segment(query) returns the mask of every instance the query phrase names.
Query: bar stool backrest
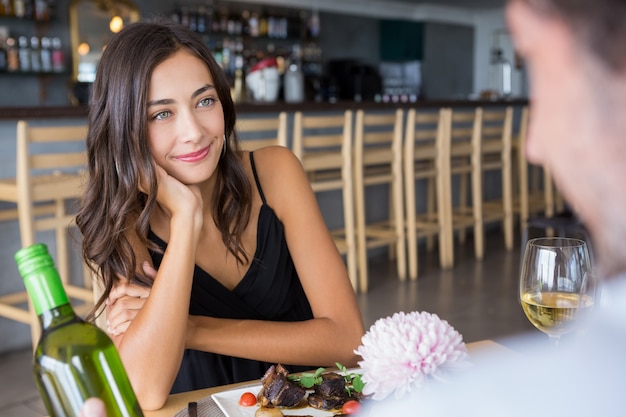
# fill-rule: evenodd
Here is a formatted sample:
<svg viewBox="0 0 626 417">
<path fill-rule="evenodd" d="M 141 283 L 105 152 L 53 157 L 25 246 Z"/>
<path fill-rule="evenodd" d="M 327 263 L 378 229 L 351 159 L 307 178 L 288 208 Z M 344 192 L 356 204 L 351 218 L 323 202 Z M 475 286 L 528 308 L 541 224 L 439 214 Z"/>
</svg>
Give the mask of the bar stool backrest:
<svg viewBox="0 0 626 417">
<path fill-rule="evenodd" d="M 364 293 L 368 287 L 367 249 L 388 246 L 391 257 L 396 257 L 399 277 L 405 280 L 406 272 L 406 255 L 404 231 L 404 208 L 402 166 L 402 146 L 404 114 L 403 110 L 399 109 L 395 111 L 371 111 L 357 110 L 355 120 L 354 163 L 354 180 L 357 234 L 359 290 Z M 388 213 L 386 219 L 369 220 L 366 211 L 366 197 L 368 186 L 386 185 L 388 189 Z"/>
<path fill-rule="evenodd" d="M 407 114 L 404 144 L 404 164 L 405 210 L 409 277 L 414 280 L 418 275 L 417 240 L 426 237 L 429 249 L 433 246 L 433 237 L 438 237 L 440 266 L 447 269 L 453 265 L 453 257 L 451 221 L 450 178 L 450 131 L 451 109 L 442 107 L 437 111 L 410 109 Z M 424 193 L 416 193 L 416 188 L 421 183 L 427 187 Z"/>
<path fill-rule="evenodd" d="M 84 301 L 84 308 L 77 309 L 80 314 L 93 305 L 93 293 L 85 269 L 83 273 L 83 283 L 79 285 L 70 285 L 68 229 L 73 226 L 74 214 L 67 206 L 70 201 L 76 202 L 82 194 L 86 160 L 85 143 L 87 132 L 87 125 L 55 126 L 31 126 L 25 121 L 17 121 L 16 158 L 16 178 L 0 180 L 0 200 L 17 204 L 17 215 L 20 232 L 21 246 L 25 247 L 36 243 L 36 232 L 54 231 L 56 240 L 55 259 L 60 274 L 70 298 Z M 38 341 L 39 325 L 38 320 L 31 308 L 25 310 L 17 305 L 27 299 L 25 292 L 0 297 L 0 315 L 31 325 L 33 345 Z"/>
<path fill-rule="evenodd" d="M 236 129 L 240 139 L 241 149 L 249 151 L 269 146 L 280 146 L 287 147 L 287 117 L 286 112 L 280 112 L 277 117 L 266 117 L 244 118 L 238 119 Z"/>
<path fill-rule="evenodd" d="M 341 114 L 305 114 L 298 112 L 294 113 L 293 152 L 299 158 L 311 184 L 312 189 L 315 193 L 338 190 L 341 192 L 343 208 L 343 226 L 336 228 L 329 224 L 329 228 L 340 253 L 346 255 L 349 275 L 354 289 L 358 290 L 357 275 L 356 244 L 355 231 L 352 156 L 353 137 L 352 133 L 353 113 L 349 109 Z"/>
</svg>

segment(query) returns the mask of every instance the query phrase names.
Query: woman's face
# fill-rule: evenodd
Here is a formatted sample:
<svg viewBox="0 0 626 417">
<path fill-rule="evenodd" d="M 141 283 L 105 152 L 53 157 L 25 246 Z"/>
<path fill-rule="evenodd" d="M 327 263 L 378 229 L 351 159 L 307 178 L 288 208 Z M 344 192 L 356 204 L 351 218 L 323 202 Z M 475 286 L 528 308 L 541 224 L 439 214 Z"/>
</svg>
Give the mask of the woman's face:
<svg viewBox="0 0 626 417">
<path fill-rule="evenodd" d="M 167 173 L 185 184 L 195 184 L 205 181 L 213 175 L 219 162 L 224 144 L 224 116 L 222 106 L 213 83 L 213 78 L 204 62 L 186 50 L 180 50 L 154 68 L 150 83 L 147 109 L 148 125 L 148 140 L 151 153 L 156 163 L 163 168 Z"/>
</svg>

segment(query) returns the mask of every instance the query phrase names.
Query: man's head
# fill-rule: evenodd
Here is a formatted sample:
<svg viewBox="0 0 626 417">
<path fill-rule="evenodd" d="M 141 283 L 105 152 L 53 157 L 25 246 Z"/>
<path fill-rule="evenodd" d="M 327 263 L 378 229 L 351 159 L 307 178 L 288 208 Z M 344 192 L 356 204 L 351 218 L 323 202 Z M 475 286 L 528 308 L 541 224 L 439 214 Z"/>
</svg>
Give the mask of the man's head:
<svg viewBox="0 0 626 417">
<path fill-rule="evenodd" d="M 521 0 L 537 13 L 544 16 L 559 19 L 570 27 L 580 47 L 591 52 L 608 67 L 617 71 L 626 66 L 626 43 L 618 41 L 626 38 L 626 25 L 624 19 L 626 15 L 626 0 Z"/>
<path fill-rule="evenodd" d="M 626 0 L 509 0 L 507 16 L 516 47 L 526 63 L 530 79 L 531 119 L 527 149 L 528 158 L 533 162 L 540 164 L 550 171 L 560 191 L 582 218 L 593 234 L 596 255 L 601 261 L 606 275 L 626 270 L 626 260 L 622 260 L 626 238 L 626 23 Z"/>
</svg>

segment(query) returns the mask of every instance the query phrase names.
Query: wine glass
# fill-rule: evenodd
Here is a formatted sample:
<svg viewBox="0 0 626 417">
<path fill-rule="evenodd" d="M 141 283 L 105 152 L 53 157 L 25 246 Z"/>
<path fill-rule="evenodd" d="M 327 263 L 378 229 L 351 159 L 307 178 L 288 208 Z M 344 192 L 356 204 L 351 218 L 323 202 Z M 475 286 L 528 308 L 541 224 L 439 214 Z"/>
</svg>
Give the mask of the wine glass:
<svg viewBox="0 0 626 417">
<path fill-rule="evenodd" d="M 532 239 L 528 241 L 524 255 L 521 271 L 520 284 L 520 300 L 525 314 L 531 323 L 540 330 L 548 335 L 554 344 L 558 345 L 560 336 L 571 331 L 575 328 L 576 319 L 586 312 L 590 310 L 594 303 L 591 263 L 587 245 L 583 240 L 559 237 L 545 237 Z"/>
</svg>

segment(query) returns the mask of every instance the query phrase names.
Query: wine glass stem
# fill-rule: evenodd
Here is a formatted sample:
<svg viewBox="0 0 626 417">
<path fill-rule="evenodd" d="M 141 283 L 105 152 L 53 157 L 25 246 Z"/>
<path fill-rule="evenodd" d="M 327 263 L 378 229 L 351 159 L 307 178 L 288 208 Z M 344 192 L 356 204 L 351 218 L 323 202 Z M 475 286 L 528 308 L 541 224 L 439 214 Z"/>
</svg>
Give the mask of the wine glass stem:
<svg viewBox="0 0 626 417">
<path fill-rule="evenodd" d="M 549 335 L 549 338 L 554 347 L 558 347 L 559 345 L 560 340 L 560 336 Z"/>
</svg>

